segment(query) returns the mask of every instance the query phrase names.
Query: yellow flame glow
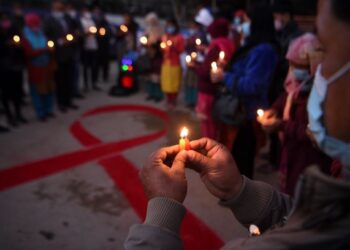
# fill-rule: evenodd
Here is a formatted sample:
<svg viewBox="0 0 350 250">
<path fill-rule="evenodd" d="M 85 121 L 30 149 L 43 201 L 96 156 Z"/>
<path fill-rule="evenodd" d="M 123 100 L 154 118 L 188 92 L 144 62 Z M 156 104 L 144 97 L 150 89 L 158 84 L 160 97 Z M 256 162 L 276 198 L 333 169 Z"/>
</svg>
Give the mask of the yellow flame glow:
<svg viewBox="0 0 350 250">
<path fill-rule="evenodd" d="M 181 129 L 180 137 L 183 138 L 187 137 L 189 133 L 189 130 L 185 127 L 183 127 L 182 131 Z"/>
</svg>

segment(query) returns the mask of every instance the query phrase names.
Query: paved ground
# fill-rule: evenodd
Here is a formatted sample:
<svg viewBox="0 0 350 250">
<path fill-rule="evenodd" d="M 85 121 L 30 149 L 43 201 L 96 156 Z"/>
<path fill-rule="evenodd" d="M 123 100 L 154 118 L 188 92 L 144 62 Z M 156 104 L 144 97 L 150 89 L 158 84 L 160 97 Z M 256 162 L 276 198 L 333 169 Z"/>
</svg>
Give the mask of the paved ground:
<svg viewBox="0 0 350 250">
<path fill-rule="evenodd" d="M 73 250 L 122 249 L 122 244 L 128 232 L 129 227 L 140 220 L 124 196 L 99 164 L 96 159 L 73 168 L 49 176 L 0 191 L 0 249 L 9 250 L 23 249 L 32 250 L 48 249 L 52 250 L 65 249 Z M 87 93 L 85 99 L 77 102 L 81 109 L 64 114 L 57 113 L 57 118 L 44 123 L 37 122 L 31 107 L 26 107 L 25 112 L 30 121 L 28 125 L 22 126 L 7 134 L 0 134 L 0 170 L 7 169 L 12 166 L 55 156 L 84 148 L 70 132 L 69 127 L 83 113 L 94 108 L 111 104 L 138 104 L 151 106 L 164 110 L 165 102 L 157 104 L 146 102 L 144 92 L 125 98 L 110 98 L 106 93 L 111 84 L 101 85 L 105 91 Z M 115 112 L 86 118 L 81 121 L 85 128 L 104 142 L 110 142 L 124 140 L 132 137 L 145 135 L 163 128 L 161 120 L 141 112 Z M 195 173 L 188 171 L 189 189 L 185 203 L 186 207 L 196 215 L 225 241 L 237 237 L 246 236 L 246 231 L 234 219 L 230 211 L 217 205 L 217 200 L 209 194 Z M 167 135 L 145 144 L 131 148 L 120 153 L 127 159 L 140 169 L 145 158 L 158 147 L 177 143 L 180 128 L 185 125 L 189 127 L 192 139 L 200 137 L 198 123 L 192 111 L 181 106 L 172 112 L 168 112 L 171 120 Z M 276 176 L 257 173 L 257 178 L 273 182 Z"/>
</svg>

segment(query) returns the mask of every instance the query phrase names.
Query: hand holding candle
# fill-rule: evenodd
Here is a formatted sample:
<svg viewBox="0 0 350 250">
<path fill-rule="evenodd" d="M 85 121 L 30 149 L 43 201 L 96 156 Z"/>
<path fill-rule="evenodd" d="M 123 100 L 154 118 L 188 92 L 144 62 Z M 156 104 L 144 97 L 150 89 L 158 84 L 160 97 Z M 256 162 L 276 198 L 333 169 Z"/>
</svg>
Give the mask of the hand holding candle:
<svg viewBox="0 0 350 250">
<path fill-rule="evenodd" d="M 181 130 L 179 144 L 180 150 L 190 150 L 190 142 L 188 138 L 188 134 L 189 132 L 187 128 L 185 127 Z"/>
<path fill-rule="evenodd" d="M 221 67 L 218 67 L 218 66 L 217 62 L 212 62 L 211 65 L 211 69 L 210 74 L 211 80 L 213 83 L 217 83 L 223 80 L 223 71 Z"/>
<path fill-rule="evenodd" d="M 223 51 L 222 50 L 219 54 L 219 63 L 220 65 L 224 65 L 225 63 L 225 52 Z"/>
</svg>

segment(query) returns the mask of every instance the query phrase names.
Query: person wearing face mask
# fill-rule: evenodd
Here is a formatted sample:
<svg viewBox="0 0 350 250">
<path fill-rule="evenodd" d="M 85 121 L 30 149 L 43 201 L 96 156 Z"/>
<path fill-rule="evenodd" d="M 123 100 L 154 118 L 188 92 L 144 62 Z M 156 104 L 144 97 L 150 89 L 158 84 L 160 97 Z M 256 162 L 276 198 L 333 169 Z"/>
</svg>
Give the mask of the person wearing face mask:
<svg viewBox="0 0 350 250">
<path fill-rule="evenodd" d="M 74 45 L 76 41 L 69 41 L 65 38 L 67 34 L 73 34 L 73 28 L 66 15 L 65 14 L 65 3 L 61 0 L 54 0 L 51 4 L 51 10 L 50 14 L 43 23 L 44 32 L 48 39 L 53 41 L 55 45 L 55 60 L 57 64 L 57 69 L 55 73 L 56 93 L 56 97 L 59 110 L 63 113 L 67 112 L 70 109 L 76 109 L 79 107 L 73 103 L 74 77 L 74 55 L 75 49 Z"/>
<path fill-rule="evenodd" d="M 179 229 L 186 210 L 182 203 L 186 197 L 187 187 L 185 168 L 191 168 L 200 173 L 202 180 L 210 192 L 219 199 L 221 205 L 230 208 L 238 221 L 246 227 L 253 224 L 260 228 L 260 236 L 236 239 L 225 243 L 224 249 L 350 249 L 350 213 L 349 209 L 350 193 L 350 115 L 348 109 L 350 105 L 350 15 L 350 2 L 342 0 L 319 0 L 317 21 L 318 37 L 325 49 L 323 60 L 317 70 L 308 103 L 309 130 L 319 148 L 329 156 L 338 161 L 341 166 L 341 176 L 335 178 L 322 173 L 316 165 L 309 167 L 299 179 L 294 200 L 265 183 L 251 180 L 240 174 L 234 160 L 223 146 L 214 141 L 205 138 L 191 142 L 191 151 L 180 151 L 178 146 L 163 148 L 153 154 L 146 163 L 140 174 L 147 195 L 149 199 L 146 218 L 143 224 L 135 225 L 131 228 L 125 244 L 125 249 L 181 249 L 183 245 L 179 236 Z"/>
<path fill-rule="evenodd" d="M 161 69 L 161 88 L 163 92 L 166 96 L 167 104 L 169 109 L 173 109 L 177 103 L 177 97 L 180 87 L 182 79 L 182 75 L 180 61 L 180 54 L 184 51 L 185 47 L 185 42 L 183 36 L 179 32 L 179 27 L 177 21 L 172 18 L 167 20 L 165 31 L 161 41 L 161 45 L 163 57 L 163 61 Z"/>
<path fill-rule="evenodd" d="M 26 57 L 27 65 L 28 79 L 32 100 L 38 119 L 43 122 L 50 118 L 54 117 L 53 108 L 54 78 L 54 69 L 52 57 L 53 53 L 51 49 L 47 47 L 48 40 L 41 27 L 41 20 L 39 16 L 32 13 L 30 13 L 25 16 L 25 26 L 23 32 L 23 46 Z"/>
<path fill-rule="evenodd" d="M 318 52 L 320 45 L 315 35 L 308 33 L 292 41 L 288 51 L 286 57 L 290 65 L 289 73 L 285 82 L 285 92 L 276 101 L 269 110 L 266 110 L 263 117 L 257 117 L 258 121 L 268 133 L 279 131 L 281 145 L 281 154 L 279 166 L 280 175 L 279 178 L 281 191 L 293 196 L 296 184 L 299 177 L 309 165 L 315 164 L 319 166 L 323 172 L 330 174 L 331 159 L 321 152 L 319 149 L 315 148 L 306 131 L 308 123 L 307 108 L 306 110 L 307 102 L 314 78 L 316 67 L 322 58 L 322 53 Z"/>
</svg>

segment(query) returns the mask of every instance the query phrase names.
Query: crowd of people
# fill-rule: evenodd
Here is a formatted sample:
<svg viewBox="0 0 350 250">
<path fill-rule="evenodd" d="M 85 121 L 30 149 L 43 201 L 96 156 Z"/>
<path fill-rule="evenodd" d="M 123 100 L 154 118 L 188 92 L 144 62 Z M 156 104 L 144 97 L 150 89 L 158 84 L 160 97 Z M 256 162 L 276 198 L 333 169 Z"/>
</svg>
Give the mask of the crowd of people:
<svg viewBox="0 0 350 250">
<path fill-rule="evenodd" d="M 99 91 L 98 80 L 101 76 L 104 82 L 108 82 L 109 78 L 110 48 L 110 42 L 113 35 L 111 26 L 107 21 L 104 14 L 98 5 L 86 5 L 78 12 L 74 5 L 60 0 L 54 0 L 51 4 L 51 9 L 47 12 L 24 12 L 20 4 L 15 3 L 11 9 L 2 9 L 0 13 L 0 70 L 2 77 L 0 88 L 2 107 L 8 123 L 13 128 L 28 121 L 21 107 L 26 104 L 25 96 L 26 92 L 24 76 L 26 71 L 31 99 L 37 117 L 42 123 L 55 116 L 55 105 L 60 112 L 65 113 L 71 109 L 79 109 L 76 100 L 84 98 L 83 92 L 87 92 L 92 89 Z M 83 88 L 79 88 L 80 76 L 83 76 Z M 1 125 L 1 131 L 9 131 L 8 127 Z"/>
<path fill-rule="evenodd" d="M 186 23 L 179 24 L 177 18 L 168 18 L 164 24 L 153 11 L 145 16 L 143 25 L 138 24 L 131 15 L 125 15 L 123 24 L 114 30 L 99 7 L 84 5 L 78 12 L 73 5 L 60 0 L 53 0 L 49 14 L 41 16 L 35 13 L 23 13 L 19 5 L 15 4 L 11 13 L 1 12 L 0 48 L 1 90 L 1 99 L 8 123 L 12 126 L 27 122 L 21 108 L 24 102 L 23 71 L 27 71 L 31 99 L 38 119 L 44 121 L 55 116 L 54 105 L 56 100 L 58 110 L 64 113 L 71 109 L 77 109 L 76 99 L 83 98 L 79 76 L 83 75 L 83 91 L 100 90 L 98 79 L 101 74 L 104 81 L 108 81 L 111 39 L 123 41 L 119 55 L 133 52 L 136 71 L 146 79 L 147 99 L 159 102 L 165 98 L 167 109 L 172 110 L 177 106 L 180 90 L 184 91 L 184 104 L 195 111 L 200 123 L 201 135 L 221 142 L 230 150 L 243 174 L 249 178 L 253 178 L 256 156 L 260 148 L 269 141 L 269 164 L 279 171 L 280 189 L 293 196 L 297 178 L 309 164 L 319 164 L 325 172 L 330 172 L 331 160 L 314 147 L 306 132 L 308 122 L 306 106 L 316 69 L 322 58 L 322 49 L 315 34 L 301 32 L 294 20 L 292 3 L 288 0 L 275 1 L 273 5 L 255 4 L 244 10 L 235 10 L 231 16 L 216 14 L 206 5 L 199 5 L 195 15 Z M 223 103 L 224 98 L 232 100 Z M 230 114 L 220 114 L 228 110 Z M 302 153 L 303 157 L 295 158 Z M 262 113 L 257 115 L 259 109 Z"/>
</svg>

